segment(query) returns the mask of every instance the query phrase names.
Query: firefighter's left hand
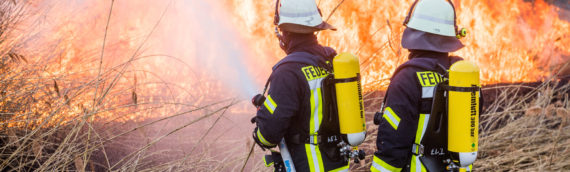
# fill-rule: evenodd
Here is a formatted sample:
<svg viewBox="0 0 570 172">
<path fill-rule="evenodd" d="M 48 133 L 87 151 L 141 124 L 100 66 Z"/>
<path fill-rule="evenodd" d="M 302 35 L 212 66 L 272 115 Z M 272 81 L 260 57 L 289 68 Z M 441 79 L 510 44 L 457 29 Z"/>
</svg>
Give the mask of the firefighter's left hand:
<svg viewBox="0 0 570 172">
<path fill-rule="evenodd" d="M 257 132 L 258 128 L 256 127 L 253 131 L 252 136 L 257 145 L 259 145 L 262 149 L 264 152 L 266 149 L 270 149 L 274 147 L 276 146 L 267 146 L 261 143 L 261 142 L 257 136 Z"/>
</svg>

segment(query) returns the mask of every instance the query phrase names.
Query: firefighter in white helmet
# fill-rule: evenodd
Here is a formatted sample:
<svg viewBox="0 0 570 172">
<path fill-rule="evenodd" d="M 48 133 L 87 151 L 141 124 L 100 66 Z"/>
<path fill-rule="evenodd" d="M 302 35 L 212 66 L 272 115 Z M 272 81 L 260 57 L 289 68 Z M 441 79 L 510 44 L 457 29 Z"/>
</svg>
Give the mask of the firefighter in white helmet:
<svg viewBox="0 0 570 172">
<path fill-rule="evenodd" d="M 338 121 L 329 121 L 326 112 L 328 108 L 324 102 L 324 94 L 321 89 L 321 85 L 328 74 L 330 63 L 326 63 L 336 55 L 335 49 L 319 45 L 315 31 L 328 30 L 337 30 L 332 26 L 324 21 L 315 0 L 277 0 L 274 23 L 276 26 L 275 30 L 280 46 L 288 55 L 275 65 L 266 85 L 266 89 L 269 88 L 267 96 L 257 95 L 252 101 L 258 108 L 256 116 L 253 120 L 257 126 L 253 132 L 253 137 L 257 144 L 264 148 L 272 148 L 279 144 L 280 147 L 287 146 L 291 161 L 281 161 L 282 156 L 275 153 L 271 156 L 266 156 L 264 160 L 267 166 L 274 165 L 277 171 L 281 170 L 294 171 L 348 171 L 348 162 L 341 158 L 337 144 L 339 140 Z M 284 145 L 280 144 L 284 139 Z M 289 168 L 294 165 L 293 169 Z"/>
<path fill-rule="evenodd" d="M 446 167 L 450 164 L 444 162 L 448 154 L 446 147 L 447 133 L 426 132 L 430 118 L 436 85 L 445 81 L 445 73 L 450 66 L 463 58 L 448 55 L 464 47 L 459 38 L 466 36 L 466 30 L 457 28 L 455 8 L 450 0 L 416 0 L 412 5 L 404 22 L 407 27 L 404 31 L 401 42 L 402 46 L 410 51 L 409 60 L 397 68 L 393 75 L 382 106 L 381 112 L 375 113 L 374 122 L 379 125 L 377 141 L 377 150 L 374 154 L 371 171 L 447 171 Z M 443 127 L 447 131 L 447 126 Z M 433 139 L 424 139 L 428 137 Z"/>
</svg>

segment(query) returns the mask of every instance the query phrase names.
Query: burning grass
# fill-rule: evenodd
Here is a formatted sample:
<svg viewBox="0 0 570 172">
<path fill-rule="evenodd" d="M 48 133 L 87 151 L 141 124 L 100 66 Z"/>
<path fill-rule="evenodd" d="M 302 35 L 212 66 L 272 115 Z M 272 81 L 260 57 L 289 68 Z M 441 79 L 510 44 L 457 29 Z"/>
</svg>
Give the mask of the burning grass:
<svg viewBox="0 0 570 172">
<path fill-rule="evenodd" d="M 467 46 L 454 54 L 478 64 L 481 69 L 481 83 L 486 84 L 492 84 L 506 82 L 532 82 L 540 80 L 551 75 L 550 71 L 555 70 L 570 59 L 570 23 L 563 19 L 568 17 L 563 15 L 566 10 L 551 4 L 552 0 L 505 0 L 501 1 L 487 0 L 453 0 L 457 11 L 457 18 L 458 27 L 465 27 L 470 33 L 461 41 Z M 383 0 L 333 0 L 329 1 L 317 0 L 325 18 L 331 17 L 329 22 L 339 29 L 335 32 L 324 31 L 318 34 L 319 42 L 332 47 L 341 52 L 350 52 L 360 56 L 363 88 L 366 92 L 385 88 L 388 84 L 388 80 L 397 67 L 406 61 L 408 52 L 400 46 L 401 34 L 405 28 L 402 24 L 410 7 L 414 0 L 391 1 Z M 249 43 L 255 47 L 255 51 L 263 51 L 257 54 L 267 54 L 268 58 L 275 58 L 284 57 L 278 46 L 268 47 L 266 45 L 277 45 L 274 33 L 271 31 L 274 9 L 274 5 L 265 1 L 232 0 L 227 2 L 230 10 L 237 16 L 233 19 L 239 30 L 253 40 Z"/>
<path fill-rule="evenodd" d="M 162 80 L 160 72 L 151 67 L 137 65 L 162 62 L 166 59 L 183 62 L 179 59 L 157 55 L 143 55 L 145 41 L 153 34 L 154 27 L 147 33 L 138 23 L 157 26 L 161 21 L 149 24 L 144 21 L 126 19 L 120 22 L 136 23 L 117 34 L 144 40 L 123 39 L 109 44 L 119 48 L 111 49 L 92 42 L 105 42 L 106 35 L 96 33 L 83 37 L 77 36 L 91 30 L 65 23 L 52 34 L 63 39 L 36 49 L 28 47 L 38 33 L 21 34 L 25 29 L 18 27 L 20 22 L 35 23 L 24 19 L 33 16 L 20 1 L 0 1 L 0 168 L 4 171 L 86 171 L 237 171 L 243 166 L 252 145 L 249 132 L 233 132 L 244 139 L 224 139 L 225 135 L 212 132 L 223 121 L 228 122 L 227 111 L 237 103 L 234 99 L 213 99 L 225 96 L 216 82 L 209 82 L 201 73 L 183 76 L 194 82 L 178 85 Z M 568 94 L 570 86 L 550 81 L 522 93 L 523 85 L 516 85 L 497 87 L 487 87 L 484 91 L 495 90 L 495 98 L 481 116 L 480 156 L 474 167 L 480 171 L 525 170 L 533 171 L 548 170 L 570 170 L 568 118 L 570 109 Z M 357 27 L 346 27 L 342 37 L 359 37 L 344 45 L 333 45 L 350 39 L 329 39 L 330 35 L 323 34 L 322 41 L 341 50 L 356 50 L 363 58 L 364 69 L 370 74 L 366 87 L 372 91 L 387 85 L 389 73 L 400 63 L 404 62 L 406 54 L 397 44 L 402 27 L 392 23 L 399 23 L 405 14 L 400 9 L 407 9 L 410 0 L 388 6 L 379 1 L 366 10 L 385 11 L 381 16 L 368 16 L 375 13 L 364 12 L 368 15 L 354 15 L 354 11 L 369 1 L 348 2 L 339 8 L 339 16 L 332 17 L 340 27 L 344 19 L 349 19 L 353 16 L 367 18 L 358 23 L 344 22 Z M 545 68 L 552 68 L 542 60 L 550 61 L 548 52 L 555 52 L 555 59 L 559 59 L 559 52 L 567 53 L 567 22 L 559 22 L 555 19 L 554 31 L 544 28 L 530 34 L 527 43 L 537 39 L 546 47 L 533 48 L 526 45 L 504 50 L 518 35 L 506 35 L 509 39 L 497 42 L 502 46 L 495 46 L 498 33 L 508 33 L 516 24 L 526 23 L 527 15 L 506 15 L 482 12 L 495 16 L 487 17 L 504 22 L 480 22 L 481 15 L 461 16 L 460 24 L 476 26 L 474 32 L 484 33 L 489 30 L 493 30 L 492 38 L 468 38 L 469 45 L 468 58 L 480 57 L 476 50 L 484 49 L 491 51 L 485 54 L 487 66 L 501 66 L 492 64 L 506 62 L 516 57 L 533 57 L 537 65 L 523 72 L 532 73 L 538 70 L 541 77 L 547 69 L 534 69 L 544 64 Z M 266 32 L 260 32 L 261 28 L 271 24 L 269 16 L 258 21 L 242 22 L 256 27 L 240 27 L 249 29 L 257 43 L 264 45 L 255 53 L 265 55 L 280 52 L 275 45 L 270 52 L 265 49 L 268 44 L 277 45 L 271 29 Z M 375 145 L 376 126 L 369 122 L 369 136 L 363 147 L 368 153 L 367 160 L 360 165 L 353 165 L 352 171 L 367 171 Z M 517 74 L 507 80 L 527 80 L 516 72 L 508 71 L 492 75 L 493 70 L 485 70 L 488 82 L 500 80 L 510 74 Z M 257 147 L 246 166 L 253 171 L 272 170 L 262 166 Z M 381 95 L 371 92 L 365 96 L 369 113 L 381 102 Z M 490 9 L 489 1 L 461 1 L 462 6 L 478 9 Z M 262 9 L 269 15 L 272 8 L 264 8 L 260 5 L 235 1 L 237 6 L 248 5 Z M 339 3 L 323 1 L 323 8 L 332 8 Z M 523 27 L 530 32 L 535 30 L 532 26 L 541 24 L 529 23 Z M 527 11 L 528 4 L 513 0 L 504 3 L 515 2 Z M 502 61 L 492 61 L 495 56 L 511 55 Z M 223 128 L 222 133 L 231 133 L 235 128 Z M 545 15 L 551 16 L 552 8 L 545 8 Z M 107 17 L 104 24 L 113 28 Z M 539 40 L 532 35 L 547 35 Z M 85 40 L 73 42 L 76 36 Z M 114 58 L 112 62 L 106 63 L 109 56 Z M 486 26 L 493 23 L 502 23 L 496 26 Z M 101 4 L 92 8 L 102 9 Z M 503 23 L 511 20 L 516 23 Z"/>
<path fill-rule="evenodd" d="M 226 145 L 235 145 L 235 140 L 224 139 L 222 134 L 209 132 L 223 121 L 230 121 L 224 115 L 240 101 L 232 98 L 205 98 L 203 93 L 217 89 L 205 80 L 198 80 L 206 85 L 189 88 L 164 81 L 157 74 L 136 65 L 140 61 L 151 58 L 162 58 L 158 56 L 143 56 L 140 50 L 145 41 L 136 46 L 134 53 L 116 58 L 118 62 L 110 67 L 104 66 L 104 55 L 95 51 L 81 54 L 64 40 L 60 40 L 58 44 L 51 46 L 50 52 L 28 53 L 37 51 L 28 46 L 34 35 L 21 35 L 21 24 L 29 19 L 22 18 L 32 16 L 28 8 L 30 4 L 18 1 L 0 1 L 0 170 L 5 171 L 165 171 L 218 171 L 229 170 L 234 171 L 242 165 L 247 154 L 242 147 L 222 148 Z M 212 124 L 204 123 L 214 117 L 218 117 Z M 72 59 L 73 63 L 66 63 L 68 57 Z M 196 138 L 180 133 L 189 133 Z"/>
</svg>

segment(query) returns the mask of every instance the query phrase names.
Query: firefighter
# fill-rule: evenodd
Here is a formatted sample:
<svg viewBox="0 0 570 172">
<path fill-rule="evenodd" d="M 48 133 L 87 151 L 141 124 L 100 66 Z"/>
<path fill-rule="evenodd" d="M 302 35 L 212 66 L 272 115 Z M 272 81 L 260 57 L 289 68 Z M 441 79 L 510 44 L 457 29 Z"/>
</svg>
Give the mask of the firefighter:
<svg viewBox="0 0 570 172">
<path fill-rule="evenodd" d="M 338 154 L 335 140 L 339 140 L 337 135 L 325 135 L 324 126 L 332 124 L 325 119 L 325 106 L 323 100 L 324 95 L 321 89 L 321 84 L 328 74 L 329 66 L 328 62 L 337 54 L 334 49 L 319 44 L 315 32 L 325 30 L 337 30 L 333 26 L 323 21 L 322 16 L 314 0 L 282 0 L 276 2 L 275 21 L 277 36 L 280 42 L 280 46 L 287 55 L 273 67 L 273 71 L 269 78 L 269 90 L 264 102 L 260 102 L 255 119 L 256 127 L 253 132 L 253 140 L 263 148 L 273 148 L 284 139 L 292 160 L 297 171 L 348 171 L 348 162 L 343 160 Z M 280 158 L 273 156 L 274 160 Z"/>
<path fill-rule="evenodd" d="M 409 60 L 397 68 L 392 78 L 386 94 L 381 116 L 375 117 L 379 124 L 376 146 L 378 150 L 374 153 L 371 171 L 425 171 L 429 168 L 418 159 L 423 153 L 423 146 L 419 144 L 424 134 L 431 110 L 435 86 L 444 80 L 443 75 L 450 66 L 461 59 L 460 57 L 450 56 L 449 52 L 454 52 L 464 47 L 459 38 L 466 35 L 466 30 L 457 28 L 455 10 L 451 0 L 416 0 L 412 5 L 404 22 L 405 28 L 401 41 L 402 47 L 409 50 Z M 435 154 L 440 154 L 437 148 Z M 443 168 L 436 171 L 444 171 Z"/>
</svg>

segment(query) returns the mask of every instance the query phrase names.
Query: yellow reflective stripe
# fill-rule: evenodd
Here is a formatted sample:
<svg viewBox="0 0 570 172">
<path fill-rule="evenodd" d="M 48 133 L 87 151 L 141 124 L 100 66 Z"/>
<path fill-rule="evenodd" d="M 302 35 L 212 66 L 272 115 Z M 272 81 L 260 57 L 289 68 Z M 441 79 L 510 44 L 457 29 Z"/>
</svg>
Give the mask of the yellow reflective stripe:
<svg viewBox="0 0 570 172">
<path fill-rule="evenodd" d="M 349 164 L 346 164 L 348 165 L 332 170 L 328 172 L 348 172 L 349 168 Z"/>
<path fill-rule="evenodd" d="M 266 145 L 267 146 L 273 146 L 276 145 L 269 142 L 264 138 L 259 129 L 257 131 L 257 135 L 262 144 Z"/>
<path fill-rule="evenodd" d="M 316 131 L 314 123 L 314 115 L 316 102 L 315 99 L 314 90 L 311 90 L 310 93 L 311 94 L 310 99 L 311 110 L 310 127 L 309 134 L 313 134 Z"/>
<path fill-rule="evenodd" d="M 324 171 L 324 167 L 320 151 L 317 145 L 309 144 L 305 144 L 305 149 L 307 156 L 308 162 L 310 169 L 311 172 L 315 172 L 318 171 L 320 172 Z"/>
<path fill-rule="evenodd" d="M 266 160 L 266 156 L 264 156 L 263 159 L 264 164 L 266 167 L 270 167 L 275 163 L 273 162 L 272 162 L 268 164 Z"/>
<path fill-rule="evenodd" d="M 374 156 L 373 161 L 370 170 L 374 172 L 398 172 L 402 170 L 402 168 L 398 168 L 394 167 L 383 161 L 375 155 Z"/>
<path fill-rule="evenodd" d="M 277 105 L 271 97 L 269 94 L 264 103 L 264 105 L 271 114 L 273 114 L 277 106 Z"/>
<path fill-rule="evenodd" d="M 318 133 L 322 119 L 322 113 L 323 107 L 321 97 L 321 84 L 327 74 L 326 71 L 311 67 L 307 67 L 302 69 L 307 78 L 308 83 L 310 90 L 310 103 L 311 109 L 309 134 L 312 136 L 316 136 Z M 324 167 L 322 158 L 321 153 L 317 145 L 309 144 L 305 144 L 305 146 L 309 167 L 310 165 L 310 171 L 324 171 Z M 313 76 L 314 72 L 323 72 L 317 76 Z"/>
<path fill-rule="evenodd" d="M 420 160 L 418 156 L 412 155 L 412 157 L 410 165 L 410 172 L 427 172 L 426 168 L 423 165 Z"/>
<path fill-rule="evenodd" d="M 322 112 L 323 106 L 321 102 L 322 95 L 321 88 L 317 88 L 316 90 L 318 99 L 317 111 L 314 113 L 317 115 L 315 125 L 316 128 L 315 133 L 316 135 L 318 131 L 319 130 L 322 118 L 323 113 Z"/>
<path fill-rule="evenodd" d="M 384 112 L 383 118 L 385 118 L 396 131 L 398 127 L 400 122 L 400 119 L 396 113 L 389 107 L 387 107 Z"/>
<path fill-rule="evenodd" d="M 429 121 L 429 114 L 420 114 L 420 117 L 418 123 L 418 127 L 416 133 L 415 142 L 413 143 L 417 144 L 421 144 L 420 143 L 425 133 L 427 126 L 427 125 Z"/>
<path fill-rule="evenodd" d="M 321 97 L 321 88 L 317 88 L 313 90 L 311 90 L 311 96 L 310 100 L 311 108 L 310 129 L 309 134 L 312 135 L 316 135 L 318 132 L 320 125 L 322 117 L 322 104 L 320 99 Z"/>
</svg>

